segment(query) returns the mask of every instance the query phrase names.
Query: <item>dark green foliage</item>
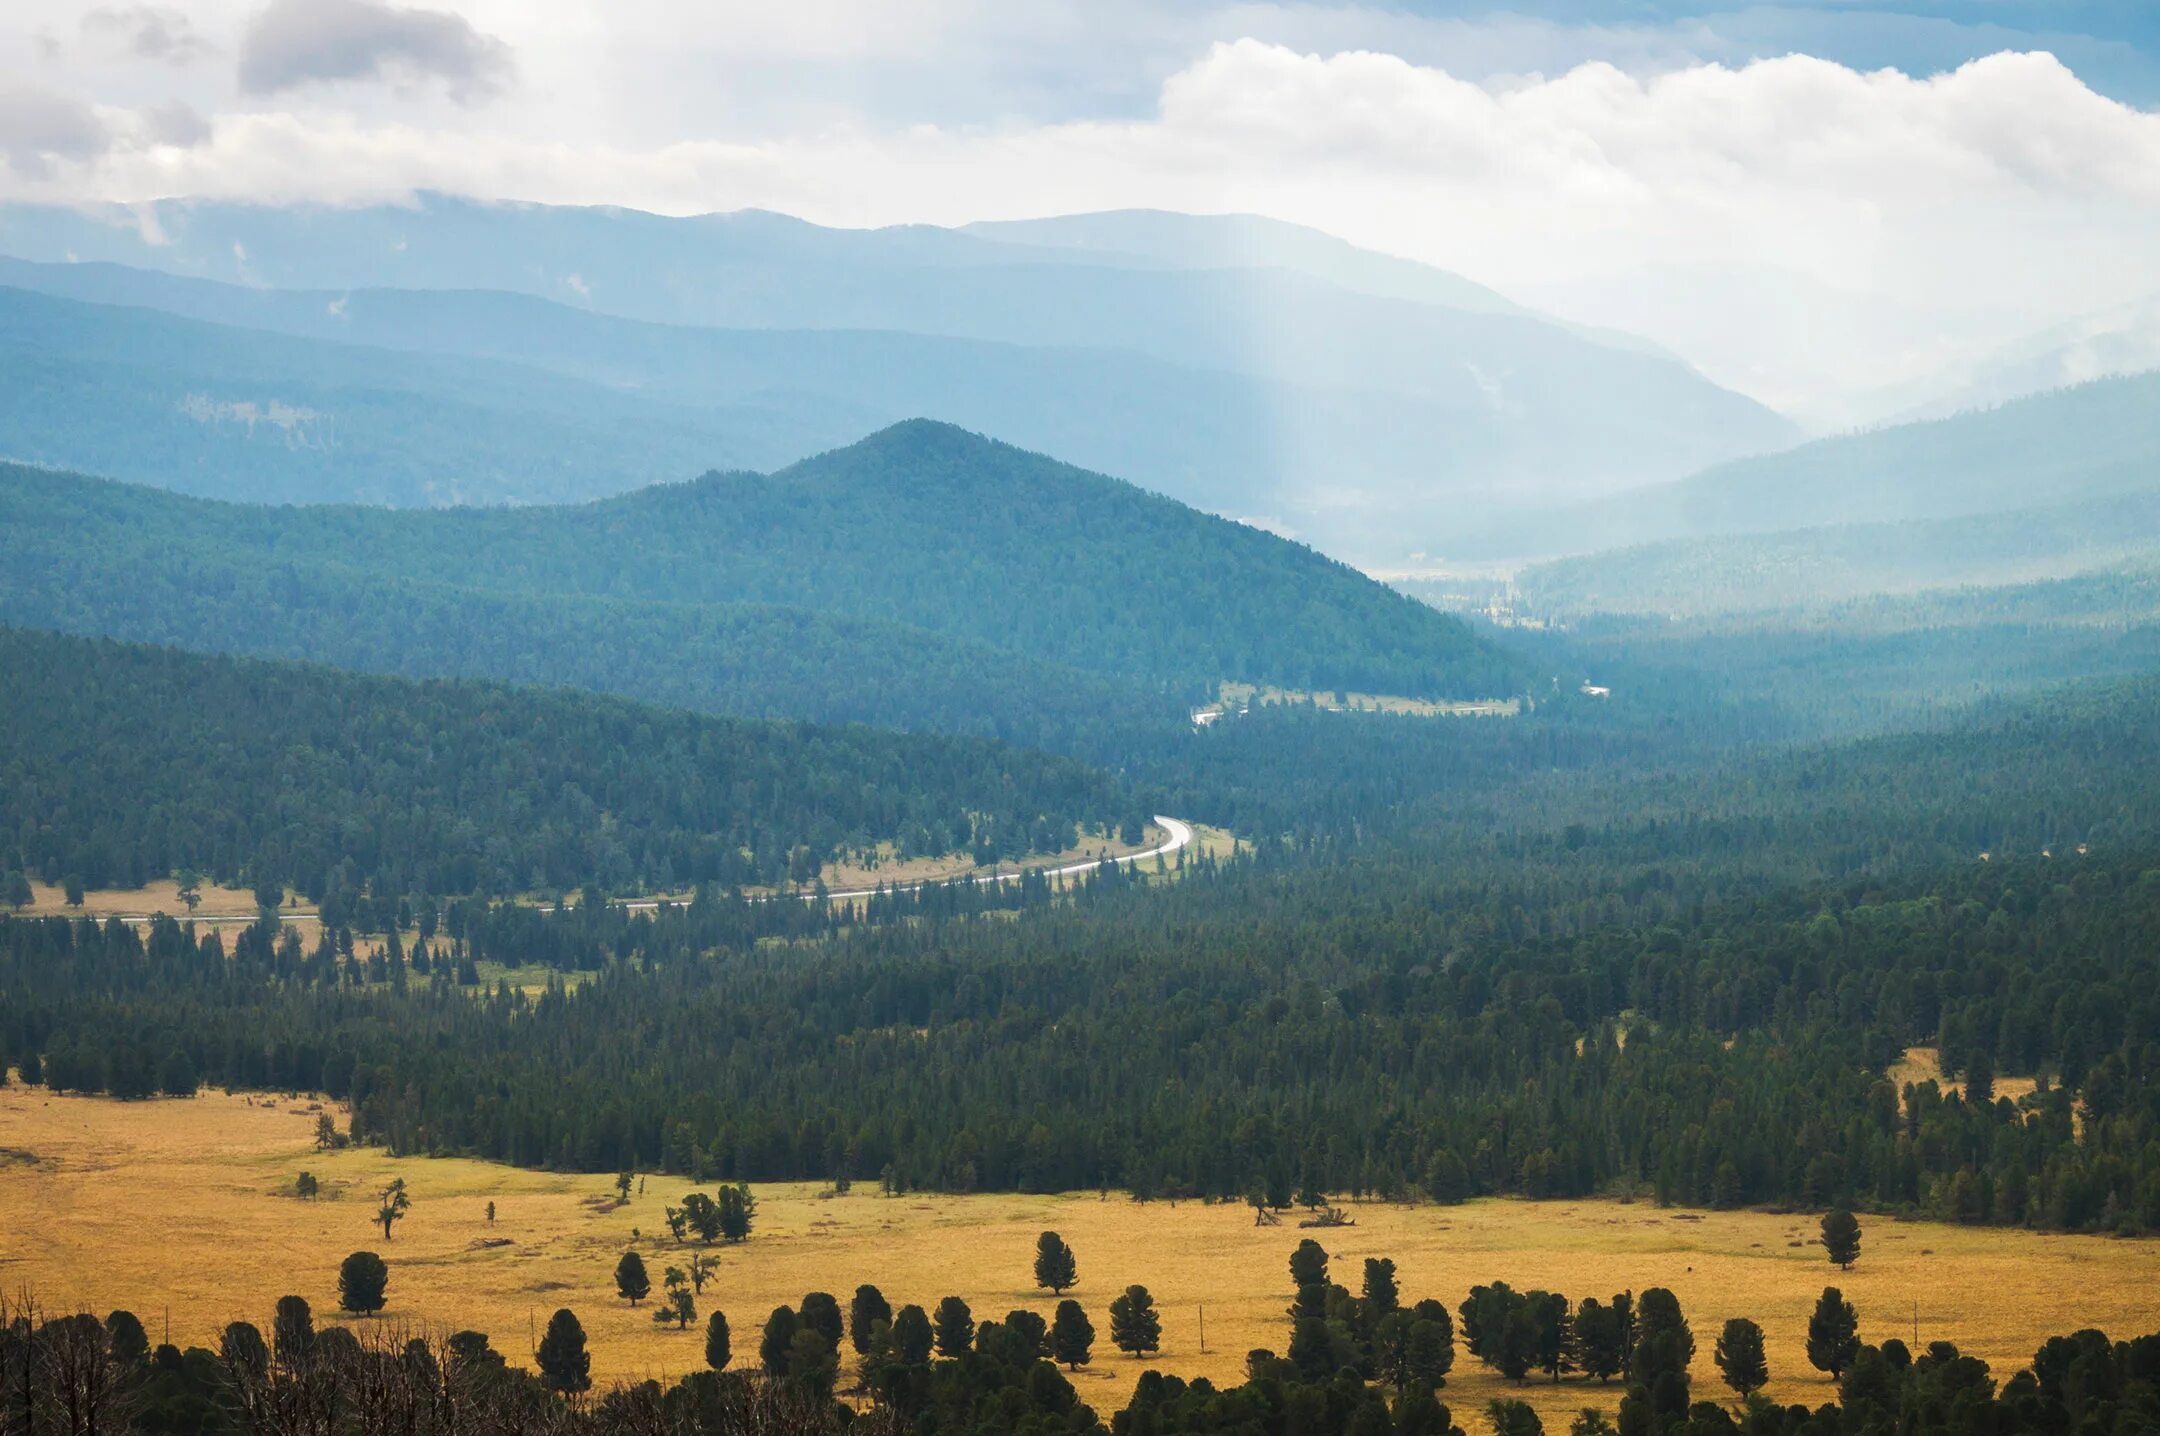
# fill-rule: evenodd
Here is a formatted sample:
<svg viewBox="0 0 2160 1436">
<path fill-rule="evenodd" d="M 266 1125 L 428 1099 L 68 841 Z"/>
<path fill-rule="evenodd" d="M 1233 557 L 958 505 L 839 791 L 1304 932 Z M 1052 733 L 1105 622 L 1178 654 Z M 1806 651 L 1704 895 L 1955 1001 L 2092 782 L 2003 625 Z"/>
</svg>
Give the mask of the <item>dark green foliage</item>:
<svg viewBox="0 0 2160 1436">
<path fill-rule="evenodd" d="M 892 1329 L 897 1359 L 909 1366 L 920 1366 L 930 1359 L 934 1346 L 934 1331 L 929 1318 L 920 1306 L 910 1303 L 902 1307 L 894 1318 Z"/>
<path fill-rule="evenodd" d="M 359 1315 L 371 1315 L 381 1310 L 385 1303 L 388 1278 L 387 1266 L 378 1254 L 364 1251 L 350 1253 L 340 1266 L 338 1281 L 340 1305 L 343 1310 Z M 282 1309 L 279 1331 L 279 1359 L 284 1361 L 285 1335 Z"/>
<path fill-rule="evenodd" d="M 275 1308 L 271 1340 L 274 1358 L 281 1367 L 292 1369 L 301 1366 L 314 1355 L 316 1335 L 310 1304 L 297 1294 L 279 1298 Z M 365 1261 L 355 1265 L 355 1259 L 365 1257 L 365 1253 L 356 1253 L 347 1259 L 346 1266 L 365 1278 Z M 362 1312 L 372 1309 L 346 1303 L 342 1305 L 346 1311 Z M 381 1291 L 373 1294 L 377 1308 L 381 1303 Z M 341 1270 L 341 1296 L 345 1285 L 345 1274 Z"/>
<path fill-rule="evenodd" d="M 651 1291 L 651 1280 L 641 1255 L 633 1250 L 624 1252 L 614 1271 L 614 1279 L 619 1292 L 633 1306 Z"/>
<path fill-rule="evenodd" d="M 798 1309 L 798 1317 L 803 1327 L 818 1332 L 836 1351 L 843 1337 L 843 1317 L 836 1299 L 830 1293 L 812 1292 L 805 1295 Z"/>
<path fill-rule="evenodd" d="M 744 885 L 785 880 L 789 853 L 806 849 L 818 861 L 888 839 L 920 857 L 988 844 L 1000 856 L 1023 856 L 1037 838 L 1063 850 L 1077 830 L 1102 831 L 1133 805 L 1112 782 L 1072 762 L 973 741 L 700 717 L 571 693 L 543 693 L 464 682 L 412 683 L 0 629 L 0 723 L 12 736 L 0 795 L 0 830 L 35 832 L 23 856 L 37 872 L 79 871 L 93 885 L 135 886 L 192 865 L 226 882 L 276 880 L 317 898 L 395 865 L 400 891 L 515 893 L 535 887 Z M 184 1049 L 166 1057 L 164 1091 L 191 1095 L 196 1074 Z"/>
<path fill-rule="evenodd" d="M 760 1363 L 767 1377 L 778 1378 L 788 1376 L 790 1369 L 790 1360 L 795 1338 L 802 1328 L 794 1308 L 782 1304 L 771 1312 L 762 1331 L 760 1345 Z"/>
<path fill-rule="evenodd" d="M 723 1312 L 715 1310 L 708 1317 L 704 1348 L 704 1354 L 707 1367 L 716 1372 L 725 1371 L 732 1359 L 732 1352 L 729 1325 Z"/>
<path fill-rule="evenodd" d="M 1714 1350 L 1715 1361 L 1725 1383 L 1743 1397 L 1761 1388 L 1769 1379 L 1762 1329 L 1749 1318 L 1735 1317 L 1725 1323 Z"/>
<path fill-rule="evenodd" d="M 1070 1298 L 1059 1301 L 1050 1328 L 1051 1358 L 1070 1369 L 1076 1370 L 1089 1362 L 1095 1333 L 1093 1325 L 1078 1302 Z"/>
<path fill-rule="evenodd" d="M 1035 1284 L 1059 1295 L 1076 1283 L 1078 1272 L 1076 1258 L 1058 1233 L 1046 1231 L 1038 1239 L 1033 1271 Z"/>
<path fill-rule="evenodd" d="M 959 1297 L 948 1295 L 937 1304 L 933 1319 L 937 1355 L 949 1358 L 958 1357 L 971 1349 L 976 1327 L 967 1303 Z"/>
<path fill-rule="evenodd" d="M 1110 1308 L 1111 1334 L 1114 1346 L 1136 1357 L 1159 1350 L 1161 1337 L 1161 1318 L 1145 1285 L 1136 1284 L 1127 1287 L 1123 1293 L 1112 1301 Z"/>
<path fill-rule="evenodd" d="M 1852 1212 L 1840 1209 L 1826 1213 L 1821 1224 L 1821 1238 L 1829 1259 L 1842 1269 L 1849 1268 L 1859 1257 L 1861 1246 L 1861 1227 Z"/>
<path fill-rule="evenodd" d="M 848 1337 L 858 1356 L 868 1354 L 873 1330 L 880 1323 L 890 1324 L 893 1314 L 890 1304 L 876 1286 L 867 1283 L 857 1287 L 850 1303 L 847 1321 Z"/>
<path fill-rule="evenodd" d="M 590 1362 L 584 1330 L 572 1312 L 563 1307 L 552 1314 L 538 1347 L 535 1358 L 541 1378 L 549 1390 L 565 1395 L 575 1395 L 591 1389 Z"/>
<path fill-rule="evenodd" d="M 1300 1239 L 1289 1260 L 1289 1268 L 1293 1286 L 1301 1292 L 1308 1287 L 1323 1286 L 1327 1282 L 1329 1256 L 1316 1240 L 1309 1238 Z"/>
<path fill-rule="evenodd" d="M 1809 1319 L 1806 1346 L 1810 1363 L 1837 1381 L 1852 1363 L 1860 1348 L 1857 1312 L 1838 1288 L 1826 1287 Z"/>
</svg>

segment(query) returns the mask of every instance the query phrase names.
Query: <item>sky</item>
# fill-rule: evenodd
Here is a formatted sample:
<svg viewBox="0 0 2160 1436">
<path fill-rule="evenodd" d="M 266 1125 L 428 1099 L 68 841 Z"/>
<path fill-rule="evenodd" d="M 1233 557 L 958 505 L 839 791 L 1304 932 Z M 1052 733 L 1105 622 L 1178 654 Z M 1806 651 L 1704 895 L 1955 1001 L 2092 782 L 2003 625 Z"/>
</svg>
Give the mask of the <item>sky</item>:
<svg viewBox="0 0 2160 1436">
<path fill-rule="evenodd" d="M 1562 0 L 1544 5 L 1267 3 L 1215 0 L 704 0 L 191 0 L 185 5 L 12 0 L 0 17 L 0 198 L 70 202 L 187 196 L 340 203 L 400 201 L 418 190 L 687 213 L 761 206 L 832 224 L 949 223 L 1132 206 L 1267 214 L 1448 268 L 1569 317 L 1647 332 L 1720 379 L 1795 412 L 1836 415 L 1843 399 L 1969 362 L 2023 333 L 2160 292 L 2160 7 L 2145 0 L 1838 0 L 1709 8 L 1666 0 Z"/>
</svg>

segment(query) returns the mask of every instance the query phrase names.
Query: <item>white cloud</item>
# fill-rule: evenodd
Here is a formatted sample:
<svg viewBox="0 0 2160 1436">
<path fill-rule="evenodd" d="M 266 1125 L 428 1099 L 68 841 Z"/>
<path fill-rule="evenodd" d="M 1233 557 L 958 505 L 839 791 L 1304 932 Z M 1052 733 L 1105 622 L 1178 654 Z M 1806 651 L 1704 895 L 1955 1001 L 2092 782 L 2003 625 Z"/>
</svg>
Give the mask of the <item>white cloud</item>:
<svg viewBox="0 0 2160 1436">
<path fill-rule="evenodd" d="M 1808 402 L 1810 389 L 1922 365 L 1953 311 L 1983 316 L 1962 344 L 2140 296 L 2155 286 L 2152 234 L 2160 231 L 2160 116 L 2104 98 L 2049 54 L 2004 52 L 1934 76 L 1863 70 L 1801 55 L 1722 65 L 1690 58 L 1732 48 L 1710 32 L 1601 30 L 1535 21 L 1428 21 L 1390 9 L 1274 4 L 988 6 L 979 0 L 899 0 L 850 29 L 844 0 L 785 6 L 726 0 L 699 25 L 664 0 L 613 0 L 606 11 L 505 0 L 439 0 L 461 13 L 400 9 L 371 0 L 281 0 L 257 14 L 242 0 L 204 0 L 203 35 L 238 51 L 250 94 L 189 92 L 214 125 L 164 127 L 194 144 L 146 143 L 155 95 L 135 94 L 127 110 L 79 109 L 120 137 L 98 145 L 93 127 L 30 143 L 0 114 L 0 194 L 69 200 L 177 195 L 368 203 L 419 189 L 688 212 L 759 205 L 830 223 L 957 222 L 1125 206 L 1257 212 L 1306 223 L 1568 307 L 1574 317 L 1641 327 L 1699 357 L 1721 378 L 1782 402 Z M 1743 333 L 1715 276 L 1743 273 L 1752 292 L 1833 293 L 1898 319 L 1894 335 L 1811 334 L 1805 312 L 1779 333 Z M 947 108 L 894 97 L 892 75 L 987 73 L 1005 71 L 988 90 L 951 82 L 953 117 L 923 124 L 905 116 Z M 1038 119 L 1014 75 L 1044 74 L 1080 117 Z M 1631 303 L 1633 276 L 1653 270 L 1695 279 L 1658 288 L 1654 313 Z M 1228 24 L 1301 44 L 1206 40 Z M 1564 60 L 1551 74 L 1494 73 L 1491 66 Z M 299 23 L 329 13 L 359 18 L 326 28 Z M 1623 63 L 1575 61 L 1601 49 Z"/>
<path fill-rule="evenodd" d="M 259 96 L 324 82 L 395 80 L 441 81 L 451 96 L 461 101 L 492 96 L 506 83 L 512 69 L 510 48 L 499 38 L 479 31 L 462 16 L 446 11 L 395 6 L 376 0 L 275 0 L 250 23 L 242 39 L 237 77 L 241 91 Z"/>
</svg>

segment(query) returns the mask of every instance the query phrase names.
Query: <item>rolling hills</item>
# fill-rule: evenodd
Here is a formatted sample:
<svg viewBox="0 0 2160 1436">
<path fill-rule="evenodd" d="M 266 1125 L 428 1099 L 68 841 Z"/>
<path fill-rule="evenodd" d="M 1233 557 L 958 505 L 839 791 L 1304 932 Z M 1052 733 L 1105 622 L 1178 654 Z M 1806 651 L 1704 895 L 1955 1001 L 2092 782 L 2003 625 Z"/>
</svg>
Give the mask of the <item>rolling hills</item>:
<svg viewBox="0 0 2160 1436">
<path fill-rule="evenodd" d="M 1954 518 L 2160 491 L 2160 373 L 2111 378 L 2020 399 L 1996 408 L 1816 441 L 1786 452 L 1722 464 L 1679 482 L 1648 487 L 1556 511 L 1532 524 L 1506 525 L 1487 537 L 1488 551 L 1547 554 L 1590 551 L 1661 540 L 1791 530 L 1821 525 L 1884 523 Z"/>
<path fill-rule="evenodd" d="M 476 676 L 582 686 L 716 711 L 876 723 L 979 734 L 1104 757 L 1138 731 L 1173 732 L 1185 726 L 1184 704 L 1227 678 L 1438 697 L 1514 692 L 1525 680 L 1522 661 L 1442 616 L 1296 544 L 947 426 L 915 421 L 773 475 L 721 474 L 580 506 L 436 510 L 239 506 L 21 467 L 0 469 L 0 618 L 13 623 L 423 676 Z"/>
<path fill-rule="evenodd" d="M 758 467 L 829 447 L 835 424 L 862 430 L 920 413 L 1068 455 L 1220 513 L 1266 518 L 1339 552 L 1391 555 L 1465 527 L 1465 508 L 1519 507 L 1676 477 L 1723 458 L 1781 447 L 1797 436 L 1789 423 L 1632 339 L 1592 336 L 1531 314 L 1455 276 L 1356 250 L 1315 233 L 1234 217 L 1183 217 L 1101 237 L 1108 216 L 998 235 L 920 227 L 845 232 L 759 212 L 674 219 L 623 211 L 480 204 L 426 195 L 413 207 L 284 210 L 180 201 L 155 207 L 156 244 L 143 239 L 145 215 L 0 207 L 0 249 L 24 259 L 108 261 L 195 279 L 313 291 L 302 304 L 326 318 L 351 290 L 512 291 L 571 313 L 738 332 L 725 343 L 593 327 L 611 346 L 641 349 L 637 373 L 654 372 L 653 351 L 717 343 L 739 370 L 766 351 L 798 349 L 758 390 L 708 388 L 699 402 L 767 407 L 782 395 L 813 421 L 809 438 Z M 533 310 L 445 300 L 460 317 L 414 328 L 431 344 L 513 357 Z M 134 302 L 186 307 L 206 302 L 138 284 Z M 820 350 L 801 331 L 882 332 Z M 910 356 L 895 365 L 848 354 L 878 345 Z M 239 301 L 211 318 L 246 324 Z"/>
</svg>

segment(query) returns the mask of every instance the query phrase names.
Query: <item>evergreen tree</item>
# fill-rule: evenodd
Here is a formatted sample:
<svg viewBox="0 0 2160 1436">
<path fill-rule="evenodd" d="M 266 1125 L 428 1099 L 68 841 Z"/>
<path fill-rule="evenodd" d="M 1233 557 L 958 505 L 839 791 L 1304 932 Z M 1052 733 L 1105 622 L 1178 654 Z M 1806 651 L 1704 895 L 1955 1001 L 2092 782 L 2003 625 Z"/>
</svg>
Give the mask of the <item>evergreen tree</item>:
<svg viewBox="0 0 2160 1436">
<path fill-rule="evenodd" d="M 1366 1319 L 1373 1322 L 1399 1308 L 1399 1291 L 1393 1259 L 1375 1257 L 1364 1260 L 1362 1294 Z"/>
<path fill-rule="evenodd" d="M 1825 1287 L 1808 1322 L 1806 1348 L 1810 1363 L 1837 1381 L 1852 1364 L 1860 1350 L 1856 1310 L 1837 1287 Z"/>
<path fill-rule="evenodd" d="M 895 1354 L 902 1363 L 909 1366 L 920 1366 L 928 1362 L 934 1349 L 934 1331 L 928 1316 L 920 1306 L 912 1303 L 903 1306 L 893 1319 L 892 1330 Z"/>
<path fill-rule="evenodd" d="M 1821 1223 L 1821 1237 L 1829 1259 L 1843 1269 L 1847 1269 L 1859 1258 L 1861 1247 L 1861 1226 L 1849 1210 L 1837 1209 L 1826 1214 Z"/>
<path fill-rule="evenodd" d="M 1735 1317 L 1727 1321 L 1715 1345 L 1714 1358 L 1726 1384 L 1744 1398 L 1767 1384 L 1768 1371 L 1762 1330 L 1758 1324 L 1747 1318 Z"/>
<path fill-rule="evenodd" d="M 732 1358 L 729 1327 L 724 1313 L 715 1309 L 708 1318 L 705 1341 L 705 1358 L 708 1368 L 716 1372 L 725 1371 Z"/>
<path fill-rule="evenodd" d="M 1094 1332 L 1092 1324 L 1077 1300 L 1065 1299 L 1059 1303 L 1052 1322 L 1050 1335 L 1053 1359 L 1073 1371 L 1090 1362 Z"/>
<path fill-rule="evenodd" d="M 1151 1295 L 1144 1285 L 1135 1284 L 1128 1287 L 1122 1295 L 1112 1301 L 1110 1308 L 1111 1332 L 1114 1345 L 1136 1357 L 1159 1350 L 1160 1344 L 1161 1322 Z"/>
<path fill-rule="evenodd" d="M 1289 1267 L 1294 1288 L 1301 1290 L 1308 1286 L 1326 1284 L 1329 1256 L 1317 1241 L 1311 1238 L 1300 1239 L 1290 1258 Z"/>
<path fill-rule="evenodd" d="M 938 1303 L 933 1320 L 937 1355 L 956 1359 L 972 1349 L 975 1326 L 968 1304 L 958 1296 L 948 1295 Z"/>
<path fill-rule="evenodd" d="M 574 1396 L 591 1389 L 590 1356 L 586 1348 L 586 1333 L 570 1309 L 561 1308 L 552 1315 L 536 1351 L 536 1361 L 543 1384 L 550 1390 L 565 1396 Z"/>
<path fill-rule="evenodd" d="M 305 1299 L 295 1294 L 279 1298 L 274 1311 L 272 1333 L 272 1350 L 277 1365 L 287 1371 L 294 1371 L 304 1366 L 313 1353 L 316 1335 L 310 1305 Z M 346 1310 L 359 1311 L 363 1309 L 347 1305 Z M 341 1290 L 344 1283 L 341 1270 Z"/>
<path fill-rule="evenodd" d="M 842 1313 L 836 1300 L 831 1294 L 823 1292 L 810 1292 L 805 1295 L 798 1310 L 799 1321 L 805 1327 L 818 1332 L 837 1351 L 844 1334 Z"/>
<path fill-rule="evenodd" d="M 872 1330 L 879 1323 L 891 1323 L 893 1310 L 876 1285 L 864 1284 L 857 1288 L 851 1301 L 848 1316 L 848 1336 L 858 1356 L 866 1356 L 869 1352 Z"/>
<path fill-rule="evenodd" d="M 1053 1231 L 1045 1231 L 1039 1236 L 1034 1263 L 1034 1277 L 1036 1286 L 1050 1290 L 1058 1296 L 1077 1283 L 1077 1259 L 1059 1234 Z"/>
<path fill-rule="evenodd" d="M 626 1250 L 620 1259 L 614 1273 L 614 1277 L 620 1294 L 627 1299 L 633 1307 L 650 1292 L 651 1286 L 649 1275 L 640 1255 L 634 1250 Z"/>
<path fill-rule="evenodd" d="M 782 1305 L 772 1311 L 763 1329 L 760 1344 L 760 1362 L 766 1376 L 776 1379 L 789 1375 L 789 1363 L 795 1337 L 802 1327 L 794 1308 Z"/>
<path fill-rule="evenodd" d="M 388 1275 L 387 1266 L 376 1253 L 356 1250 L 341 1263 L 338 1281 L 341 1308 L 356 1315 L 370 1315 L 381 1310 L 385 1303 Z"/>
<path fill-rule="evenodd" d="M 745 1182 L 731 1187 L 724 1186 L 718 1189 L 717 1211 L 719 1235 L 729 1243 L 740 1243 L 751 1234 L 757 1202 Z"/>
</svg>

